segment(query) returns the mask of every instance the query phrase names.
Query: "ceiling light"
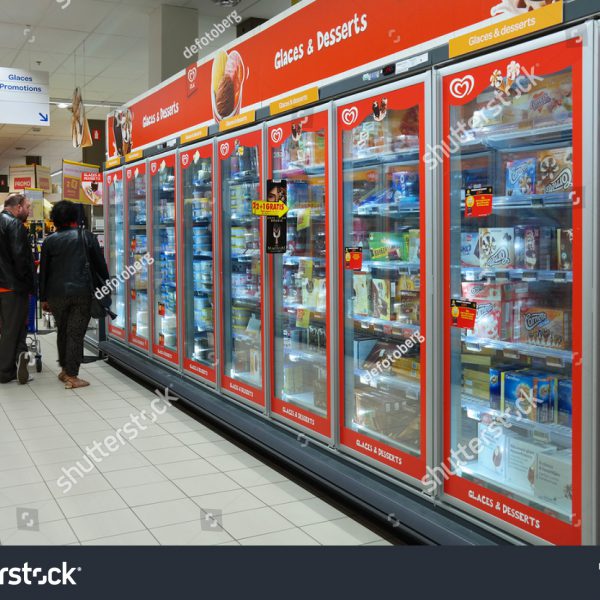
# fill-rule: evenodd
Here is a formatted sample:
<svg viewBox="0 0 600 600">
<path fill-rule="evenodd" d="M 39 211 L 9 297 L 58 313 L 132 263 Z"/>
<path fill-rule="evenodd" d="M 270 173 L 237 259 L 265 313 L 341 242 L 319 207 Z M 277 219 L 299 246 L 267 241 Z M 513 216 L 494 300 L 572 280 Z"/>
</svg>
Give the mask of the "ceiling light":
<svg viewBox="0 0 600 600">
<path fill-rule="evenodd" d="M 63 109 L 65 109 L 69 107 L 70 106 L 69 103 L 62 102 L 57 104 L 58 108 Z"/>
<path fill-rule="evenodd" d="M 213 0 L 214 3 L 224 7 L 232 7 L 237 5 L 242 1 L 240 0 Z"/>
<path fill-rule="evenodd" d="M 14 148 L 16 149 L 14 150 L 18 151 L 22 151 L 26 150 L 26 147 L 19 146 Z"/>
</svg>

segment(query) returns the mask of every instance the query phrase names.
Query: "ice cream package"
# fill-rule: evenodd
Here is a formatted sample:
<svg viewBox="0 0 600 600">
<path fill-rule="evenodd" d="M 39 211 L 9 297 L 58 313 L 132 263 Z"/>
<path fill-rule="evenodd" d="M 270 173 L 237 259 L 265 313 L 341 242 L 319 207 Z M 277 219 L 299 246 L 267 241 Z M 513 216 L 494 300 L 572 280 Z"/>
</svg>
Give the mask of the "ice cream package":
<svg viewBox="0 0 600 600">
<path fill-rule="evenodd" d="M 551 268 L 552 234 L 552 229 L 548 227 L 539 227 L 527 225 L 528 226 L 516 226 L 514 230 L 515 234 L 514 249 L 515 247 L 515 268 L 533 270 L 537 269 L 542 270 Z"/>
<path fill-rule="evenodd" d="M 479 228 L 479 267 L 486 269 L 511 269 L 515 267 L 514 244 L 514 228 Z"/>
<path fill-rule="evenodd" d="M 461 267 L 480 267 L 479 242 L 479 232 L 461 232 Z"/>
<path fill-rule="evenodd" d="M 513 321 L 513 303 L 510 302 L 482 300 L 477 302 L 477 310 L 473 334 L 477 337 L 495 340 L 499 340 L 510 341 L 512 337 Z"/>
<path fill-rule="evenodd" d="M 573 267 L 573 229 L 562 229 L 558 228 L 556 236 L 557 246 L 557 270 L 571 270 Z"/>
<path fill-rule="evenodd" d="M 534 193 L 536 188 L 536 157 L 527 157 L 506 162 L 506 196 L 516 196 L 529 195 Z"/>
<path fill-rule="evenodd" d="M 523 418 L 542 423 L 553 423 L 555 418 L 557 399 L 557 377 L 551 374 L 533 370 L 522 370 L 520 371 L 504 371 L 501 376 L 502 382 L 502 409 L 505 413 L 508 409 L 512 415 L 520 414 Z"/>
<path fill-rule="evenodd" d="M 537 306 L 523 305 L 520 311 L 520 341 L 529 344 L 548 348 L 565 350 L 569 349 L 571 345 L 570 332 L 570 311 L 562 309 L 541 307 Z"/>
<path fill-rule="evenodd" d="M 538 153 L 536 185 L 536 193 L 540 194 L 563 193 L 567 193 L 572 190 L 573 180 L 573 153 L 571 147 L 544 150 Z"/>
</svg>

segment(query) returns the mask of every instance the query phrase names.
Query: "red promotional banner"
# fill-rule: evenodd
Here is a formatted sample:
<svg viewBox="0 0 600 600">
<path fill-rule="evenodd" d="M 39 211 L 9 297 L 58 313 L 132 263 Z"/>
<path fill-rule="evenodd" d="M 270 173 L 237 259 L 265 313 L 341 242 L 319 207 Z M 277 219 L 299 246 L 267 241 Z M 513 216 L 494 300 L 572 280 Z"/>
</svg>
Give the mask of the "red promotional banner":
<svg viewBox="0 0 600 600">
<path fill-rule="evenodd" d="M 201 124 L 220 121 L 257 107 L 294 90 L 323 81 L 418 45 L 480 23 L 492 17 L 502 19 L 526 12 L 531 9 L 519 7 L 517 0 L 452 0 L 433 0 L 424 4 L 405 0 L 356 0 L 350 4 L 342 0 L 315 0 L 301 8 L 290 11 L 286 17 L 272 20 L 240 43 L 218 51 L 203 62 L 192 65 L 169 81 L 109 116 L 108 127 L 108 156 L 124 154 Z"/>
</svg>

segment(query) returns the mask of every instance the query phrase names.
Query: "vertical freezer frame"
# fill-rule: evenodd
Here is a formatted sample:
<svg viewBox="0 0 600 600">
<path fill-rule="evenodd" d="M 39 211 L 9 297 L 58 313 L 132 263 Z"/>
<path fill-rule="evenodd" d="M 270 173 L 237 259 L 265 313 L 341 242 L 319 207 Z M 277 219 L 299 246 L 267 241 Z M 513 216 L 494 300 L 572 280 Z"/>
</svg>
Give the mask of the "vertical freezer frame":
<svg viewBox="0 0 600 600">
<path fill-rule="evenodd" d="M 425 168 L 422 156 L 433 139 L 432 98 L 432 73 L 427 71 L 335 102 L 335 134 L 332 143 L 336 149 L 336 172 L 338 181 L 335 191 L 337 213 L 337 254 L 336 258 L 338 333 L 336 338 L 339 363 L 338 401 L 339 447 L 341 451 L 388 475 L 422 489 L 427 466 L 431 460 L 433 449 L 432 427 L 433 401 L 433 345 L 428 338 L 428 333 L 434 331 L 434 313 L 431 309 L 431 303 L 434 280 L 433 261 L 434 242 L 433 229 L 433 174 Z M 420 302 L 421 314 L 419 332 L 425 339 L 421 346 L 420 358 L 421 368 L 419 380 L 420 398 L 420 455 L 416 456 L 381 442 L 373 443 L 372 439 L 347 427 L 345 422 L 346 404 L 345 392 L 348 373 L 345 343 L 345 320 L 347 305 L 345 295 L 344 236 L 346 215 L 344 206 L 343 145 L 343 130 L 341 122 L 348 127 L 359 121 L 359 114 L 365 113 L 369 99 L 395 91 L 406 96 L 406 107 L 419 105 L 419 156 L 420 204 Z"/>
<path fill-rule="evenodd" d="M 260 280 L 261 286 L 261 330 L 260 339 L 262 351 L 261 363 L 262 387 L 258 388 L 247 383 L 233 379 L 225 373 L 225 344 L 224 309 L 218 310 L 218 322 L 219 340 L 217 344 L 219 350 L 218 357 L 218 375 L 220 389 L 223 393 L 251 407 L 263 412 L 267 410 L 268 387 L 266 359 L 269 353 L 267 318 L 267 296 L 265 292 L 268 288 L 267 273 L 268 271 L 264 248 L 264 225 L 261 219 L 259 229 L 261 272 Z M 223 214 L 222 162 L 232 155 L 237 140 L 243 143 L 247 137 L 253 145 L 257 145 L 259 191 L 262 196 L 265 192 L 265 149 L 264 127 L 262 124 L 215 137 L 215 146 L 213 174 L 216 190 L 216 206 L 219 217 Z M 224 306 L 224 274 L 223 251 L 225 241 L 227 237 L 224 231 L 224 219 L 219 218 L 218 287 L 220 302 L 220 306 Z"/>
<path fill-rule="evenodd" d="M 334 344 L 337 334 L 337 323 L 335 317 L 333 293 L 336 289 L 334 283 L 336 254 L 334 242 L 335 224 L 335 207 L 332 181 L 334 166 L 332 159 L 332 151 L 335 141 L 333 133 L 333 105 L 329 103 L 293 113 L 267 122 L 264 152 L 267 179 L 273 179 L 273 167 L 271 159 L 271 151 L 277 147 L 281 147 L 291 134 L 291 124 L 297 122 L 303 123 L 310 117 L 314 117 L 318 123 L 305 131 L 313 132 L 321 128 L 317 125 L 321 125 L 325 132 L 325 156 L 324 185 L 325 189 L 326 273 L 326 333 L 327 337 L 326 356 L 326 364 L 328 373 L 327 390 L 327 417 L 321 417 L 295 405 L 292 411 L 285 411 L 286 403 L 277 396 L 275 385 L 275 311 L 274 313 L 276 282 L 274 276 L 274 263 L 278 255 L 267 255 L 267 269 L 269 285 L 268 353 L 269 359 L 269 402 L 270 414 L 273 418 L 305 433 L 326 442 L 332 442 L 336 423 L 337 406 L 332 367 L 335 361 Z"/>
<path fill-rule="evenodd" d="M 441 110 L 438 144 L 446 139 L 449 129 L 450 105 L 445 100 L 446 81 L 452 76 L 462 76 L 458 85 L 467 85 L 474 77 L 467 71 L 484 67 L 493 67 L 495 63 L 513 58 L 522 63 L 528 53 L 532 54 L 536 73 L 555 72 L 568 67 L 572 67 L 573 89 L 573 228 L 576 233 L 573 249 L 573 270 L 572 369 L 574 406 L 573 411 L 573 493 L 572 524 L 565 523 L 523 503 L 453 474 L 446 479 L 440 497 L 449 504 L 456 506 L 508 533 L 534 543 L 573 544 L 592 543 L 596 508 L 593 502 L 596 475 L 593 470 L 595 440 L 597 433 L 591 425 L 597 415 L 593 404 L 597 397 L 596 376 L 596 327 L 584 327 L 583 323 L 596 317 L 598 297 L 593 275 L 598 266 L 596 237 L 598 232 L 597 216 L 593 193 L 593 158 L 591 149 L 594 145 L 592 124 L 593 108 L 593 81 L 597 80 L 592 71 L 593 51 L 592 22 L 584 25 L 453 65 L 439 71 L 438 88 Z M 451 296 L 450 261 L 450 159 L 443 160 L 443 193 L 440 197 L 443 203 L 440 236 L 444 241 L 443 251 L 441 307 L 440 316 L 443 334 L 443 454 L 437 457 L 446 464 L 451 451 L 451 374 L 449 301 Z M 561 45 L 561 66 L 551 65 L 543 53 L 548 47 Z M 454 87 L 455 97 L 460 97 L 463 87 Z"/>
<path fill-rule="evenodd" d="M 129 249 L 130 221 L 130 199 L 128 191 L 128 183 L 136 169 L 141 169 L 146 183 L 146 229 L 147 243 L 149 238 L 148 182 L 146 161 L 140 161 L 132 164 L 126 164 L 123 168 L 123 180 L 124 208 L 125 220 L 123 225 L 124 231 L 124 239 L 127 259 L 126 269 L 129 263 Z M 132 297 L 132 286 L 131 288 L 132 276 L 127 280 L 126 297 L 127 331 L 128 346 L 146 354 L 149 354 L 151 328 L 150 319 L 150 314 L 148 314 L 148 339 L 142 338 L 133 333 L 132 329 L 130 308 Z M 148 289 L 148 310 L 150 307 L 150 289 Z M 150 278 L 148 274 L 148 286 L 150 286 Z M 151 251 L 147 244 L 147 252 Z M 151 267 L 147 267 L 149 275 Z"/>
<path fill-rule="evenodd" d="M 154 254 L 155 244 L 154 233 L 155 225 L 154 221 L 155 212 L 152 177 L 159 173 L 160 163 L 164 160 L 167 164 L 167 168 L 173 168 L 175 192 L 174 196 L 175 212 L 174 224 L 175 236 L 175 248 L 178 253 L 179 248 L 178 244 L 179 230 L 178 214 L 176 209 L 179 182 L 177 178 L 177 153 L 174 149 L 148 159 L 147 164 L 147 214 L 151 217 L 147 220 L 148 226 L 148 243 L 153 261 L 149 270 L 150 304 L 149 309 L 150 329 L 149 333 L 151 353 L 153 357 L 177 369 L 180 367 L 181 345 L 180 327 L 178 315 L 178 307 L 181 301 L 179 290 L 177 290 L 180 275 L 178 265 L 179 259 L 177 255 L 175 272 L 176 282 L 176 300 L 177 306 L 175 312 L 178 321 L 176 325 L 177 337 L 176 351 L 172 351 L 156 343 L 156 304 L 157 300 L 155 296 L 156 284 L 157 258 Z"/>
<path fill-rule="evenodd" d="M 121 276 L 121 273 L 110 273 L 111 263 L 110 259 L 111 245 L 110 237 L 112 228 L 110 221 L 110 198 L 109 189 L 115 181 L 120 180 L 123 186 L 123 196 L 122 200 L 125 221 L 122 225 L 122 229 L 120 233 L 123 238 L 123 246 L 125 243 L 125 227 L 127 218 L 125 202 L 124 177 L 124 167 L 119 167 L 114 169 L 109 170 L 104 173 L 104 186 L 106 201 L 104 208 L 105 210 L 105 258 L 111 277 Z M 128 323 L 127 306 L 124 306 L 125 314 L 125 322 L 123 328 L 117 327 L 113 324 L 111 319 L 107 318 L 108 323 L 107 332 L 109 338 L 113 338 L 123 343 L 127 343 L 127 331 Z M 118 228 L 115 223 L 115 229 L 118 236 L 119 233 Z M 120 281 L 117 285 L 123 285 Z"/>
<path fill-rule="evenodd" d="M 215 139 L 211 138 L 202 142 L 188 145 L 180 148 L 177 155 L 176 181 L 179 183 L 177 195 L 177 212 L 180 225 L 178 237 L 178 269 L 180 274 L 179 279 L 181 283 L 181 297 L 178 302 L 178 313 L 181 359 L 183 372 L 214 388 L 218 383 L 220 348 L 219 316 L 221 311 L 221 304 L 217 302 L 217 291 L 220 253 L 216 250 L 219 246 L 220 218 L 217 209 L 217 174 L 215 144 Z M 212 166 L 211 178 L 212 182 L 212 233 L 213 255 L 213 303 L 214 311 L 213 320 L 215 352 L 215 362 L 212 368 L 186 357 L 185 347 L 187 342 L 186 335 L 186 291 L 185 266 L 186 254 L 192 250 L 185 247 L 184 196 L 184 183 L 183 170 L 193 163 L 195 152 L 199 153 L 200 158 L 210 158 Z"/>
</svg>

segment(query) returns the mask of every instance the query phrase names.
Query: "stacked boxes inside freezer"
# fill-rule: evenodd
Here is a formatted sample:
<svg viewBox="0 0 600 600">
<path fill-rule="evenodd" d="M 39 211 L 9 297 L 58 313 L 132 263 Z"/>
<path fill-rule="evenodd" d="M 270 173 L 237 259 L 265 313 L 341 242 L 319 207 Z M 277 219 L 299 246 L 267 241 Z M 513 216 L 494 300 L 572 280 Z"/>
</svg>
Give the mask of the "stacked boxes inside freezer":
<svg viewBox="0 0 600 600">
<path fill-rule="evenodd" d="M 498 424 L 475 459 L 465 467 L 463 474 L 567 521 L 571 518 L 571 383 L 572 341 L 571 320 L 573 284 L 572 263 L 573 232 L 570 193 L 574 184 L 570 132 L 570 78 L 567 72 L 547 77 L 535 95 L 525 94 L 502 111 L 497 121 L 486 129 L 471 132 L 478 141 L 470 151 L 465 147 L 452 175 L 453 197 L 464 197 L 464 187 L 493 186 L 493 212 L 487 217 L 467 218 L 461 209 L 460 260 L 461 284 L 454 294 L 477 303 L 477 312 L 474 329 L 462 331 L 460 367 L 461 402 L 452 406 L 460 416 L 456 440 L 473 434 L 472 418 L 479 421 L 478 439 L 493 423 Z M 553 125 L 559 133 L 542 144 L 536 137 L 536 128 Z M 484 99 L 485 94 L 459 110 L 471 117 Z M 486 136 L 495 134 L 506 143 L 487 143 Z"/>
<path fill-rule="evenodd" d="M 343 133 L 344 193 L 344 212 L 353 214 L 344 234 L 344 246 L 362 248 L 363 265 L 360 271 L 346 271 L 348 295 L 346 322 L 346 354 L 353 357 L 353 390 L 346 390 L 347 426 L 367 436 L 379 439 L 414 455 L 420 455 L 421 321 L 420 215 L 419 142 L 418 133 L 419 107 L 393 111 L 386 100 L 387 116 L 379 122 L 375 113 L 353 129 Z"/>
<path fill-rule="evenodd" d="M 165 161 L 161 161 L 157 174 L 152 176 L 153 184 L 152 194 L 154 206 L 155 285 L 155 309 L 156 313 L 155 328 L 155 343 L 162 347 L 177 349 L 176 282 L 176 235 L 175 221 L 176 217 L 175 198 L 175 181 L 174 168 L 166 166 Z"/>
<path fill-rule="evenodd" d="M 302 131 L 299 125 L 293 125 L 296 131 L 272 152 L 272 171 L 274 180 L 286 179 L 287 183 L 287 200 L 289 208 L 286 219 L 287 229 L 287 249 L 282 261 L 282 313 L 277 321 L 282 329 L 274 334 L 283 338 L 283 366 L 282 373 L 276 369 L 277 392 L 283 399 L 324 416 L 327 406 L 327 305 L 326 256 L 325 131 Z"/>
<path fill-rule="evenodd" d="M 212 185 L 212 158 L 202 158 L 197 150 L 193 155 L 190 166 L 182 171 L 183 201 L 183 225 L 185 232 L 186 252 L 185 278 L 188 297 L 186 299 L 186 345 L 185 354 L 188 359 L 211 366 L 214 364 L 214 351 L 215 345 L 214 332 L 213 281 L 213 208 Z"/>
<path fill-rule="evenodd" d="M 129 215 L 129 265 L 132 266 L 138 261 L 144 266 L 132 276 L 129 283 L 130 297 L 129 301 L 130 311 L 130 331 L 131 335 L 147 340 L 149 336 L 148 295 L 148 270 L 147 261 L 141 259 L 148 251 L 146 223 L 146 182 L 145 175 L 135 168 L 128 180 L 127 198 Z"/>
<path fill-rule="evenodd" d="M 260 250 L 259 217 L 253 216 L 251 208 L 253 200 L 258 200 L 260 196 L 258 168 L 258 148 L 236 144 L 236 151 L 222 164 L 224 209 L 229 219 L 229 250 L 231 258 L 230 271 L 230 281 L 232 302 L 229 315 L 231 331 L 231 354 L 229 358 L 229 374 L 260 388 L 262 374 L 261 321 L 261 273 Z"/>
</svg>

